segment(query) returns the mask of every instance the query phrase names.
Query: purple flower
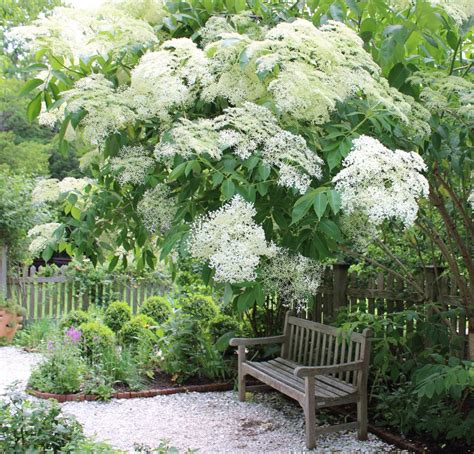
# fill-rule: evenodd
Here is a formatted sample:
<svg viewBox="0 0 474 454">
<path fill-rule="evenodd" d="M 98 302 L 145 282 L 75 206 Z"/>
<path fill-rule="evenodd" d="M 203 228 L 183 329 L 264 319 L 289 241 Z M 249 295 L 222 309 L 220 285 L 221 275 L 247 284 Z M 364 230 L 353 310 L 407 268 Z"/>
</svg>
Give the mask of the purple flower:
<svg viewBox="0 0 474 454">
<path fill-rule="evenodd" d="M 51 351 L 52 350 L 53 350 L 55 346 L 54 342 L 50 340 L 51 341 L 48 341 L 47 345 L 47 349 Z"/>
<path fill-rule="evenodd" d="M 73 326 L 71 326 L 66 332 L 66 336 L 68 336 L 70 340 L 73 344 L 77 344 L 80 341 L 81 337 L 82 334 L 80 330 L 78 330 Z"/>
</svg>

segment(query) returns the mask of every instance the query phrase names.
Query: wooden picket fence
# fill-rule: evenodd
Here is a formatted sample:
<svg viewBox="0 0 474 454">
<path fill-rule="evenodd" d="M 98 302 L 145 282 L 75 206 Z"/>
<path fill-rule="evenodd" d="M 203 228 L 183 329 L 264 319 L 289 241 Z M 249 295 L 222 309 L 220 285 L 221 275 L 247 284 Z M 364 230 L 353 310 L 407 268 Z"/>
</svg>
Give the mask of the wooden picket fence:
<svg viewBox="0 0 474 454">
<path fill-rule="evenodd" d="M 441 269 L 434 267 L 425 267 L 414 277 L 423 293 L 415 292 L 402 281 L 397 281 L 391 274 L 381 273 L 370 276 L 359 276 L 355 273 L 349 273 L 349 264 L 336 264 L 328 269 L 323 283 L 305 315 L 309 319 L 323 323 L 330 322 L 341 307 L 348 307 L 349 311 L 358 310 L 363 305 L 365 311 L 383 318 L 391 313 L 410 309 L 415 305 L 436 302 L 441 305 L 441 309 L 466 346 L 468 337 L 468 320 L 461 307 L 458 289 L 451 278 L 443 274 Z M 6 254 L 0 249 L 0 292 L 6 292 L 7 296 L 16 300 L 26 309 L 28 321 L 46 318 L 54 318 L 58 319 L 74 309 L 86 309 L 91 305 L 100 304 L 105 301 L 116 300 L 126 301 L 135 313 L 147 297 L 165 293 L 166 289 L 158 282 L 153 283 L 136 281 L 132 279 L 106 281 L 84 288 L 81 284 L 65 274 L 65 268 L 59 268 L 56 275 L 46 277 L 34 267 L 24 268 L 17 277 L 6 279 Z M 416 322 L 408 322 L 404 329 L 408 332 L 416 329 Z"/>
<path fill-rule="evenodd" d="M 142 282 L 131 279 L 109 280 L 93 285 L 85 287 L 79 282 L 65 275 L 65 268 L 59 268 L 53 276 L 42 276 L 41 267 L 37 269 L 33 266 L 22 269 L 19 276 L 7 279 L 7 287 L 8 297 L 16 300 L 27 310 L 26 319 L 30 321 L 47 318 L 59 319 L 72 310 L 81 309 L 85 310 L 92 305 L 100 305 L 104 302 L 112 300 L 126 301 L 130 306 L 133 312 L 136 313 L 141 304 L 150 296 L 161 294 L 165 291 L 163 286 L 157 283 Z"/>
<path fill-rule="evenodd" d="M 395 279 L 393 275 L 381 272 L 371 276 L 359 276 L 355 273 L 349 273 L 349 264 L 336 264 L 329 270 L 320 289 L 306 315 L 309 319 L 323 323 L 331 321 L 341 307 L 348 307 L 349 311 L 360 310 L 362 305 L 364 311 L 381 317 L 385 317 L 392 313 L 410 309 L 416 305 L 436 302 L 445 319 L 449 321 L 460 337 L 460 341 L 464 346 L 464 352 L 467 353 L 468 331 L 468 319 L 462 307 L 457 286 L 450 277 L 442 274 L 442 269 L 430 266 L 423 268 L 414 278 L 424 293 L 415 292 L 404 281 Z M 409 332 L 416 329 L 416 321 L 407 321 L 404 331 Z"/>
</svg>

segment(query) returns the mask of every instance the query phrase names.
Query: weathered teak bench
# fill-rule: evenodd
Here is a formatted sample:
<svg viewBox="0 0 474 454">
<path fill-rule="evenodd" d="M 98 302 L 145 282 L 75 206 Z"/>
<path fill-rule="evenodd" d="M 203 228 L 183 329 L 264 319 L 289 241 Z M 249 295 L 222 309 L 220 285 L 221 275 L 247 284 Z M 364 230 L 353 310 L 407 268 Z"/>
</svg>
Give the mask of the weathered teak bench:
<svg viewBox="0 0 474 454">
<path fill-rule="evenodd" d="M 367 440 L 367 380 L 370 351 L 369 330 L 364 330 L 363 334 L 353 333 L 349 339 L 343 340 L 338 336 L 336 328 L 292 316 L 287 312 L 283 335 L 263 338 L 235 338 L 230 340 L 230 346 L 238 346 L 238 369 L 239 401 L 245 401 L 246 383 L 245 377 L 249 375 L 298 401 L 304 410 L 306 427 L 306 446 L 310 449 L 315 447 L 317 435 L 330 432 L 357 428 L 359 440 Z M 322 428 L 316 428 L 315 409 L 349 403 L 357 403 L 357 422 L 346 423 Z M 246 360 L 246 345 L 282 343 L 281 356 L 273 360 L 262 362 L 255 362 Z"/>
</svg>

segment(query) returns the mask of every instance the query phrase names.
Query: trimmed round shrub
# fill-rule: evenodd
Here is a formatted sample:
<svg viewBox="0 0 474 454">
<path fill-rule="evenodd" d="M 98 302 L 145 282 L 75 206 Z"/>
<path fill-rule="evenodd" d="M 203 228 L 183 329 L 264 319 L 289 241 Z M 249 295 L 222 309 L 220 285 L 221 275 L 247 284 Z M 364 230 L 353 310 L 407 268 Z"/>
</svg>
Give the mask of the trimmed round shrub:
<svg viewBox="0 0 474 454">
<path fill-rule="evenodd" d="M 104 323 L 116 333 L 120 331 L 126 322 L 130 320 L 132 315 L 131 310 L 129 306 L 126 302 L 120 301 L 115 301 L 109 305 L 105 312 L 104 317 Z"/>
<path fill-rule="evenodd" d="M 181 312 L 204 324 L 208 324 L 213 318 L 217 316 L 219 312 L 218 307 L 212 296 L 206 295 L 199 293 L 195 293 L 180 297 L 179 303 L 181 308 Z"/>
<path fill-rule="evenodd" d="M 61 330 L 65 330 L 73 326 L 76 328 L 85 323 L 92 321 L 92 318 L 88 312 L 81 310 L 75 310 L 70 312 L 69 312 L 61 322 L 60 325 Z"/>
<path fill-rule="evenodd" d="M 240 323 L 230 316 L 222 314 L 219 314 L 211 320 L 209 324 L 209 332 L 211 339 L 213 343 L 217 342 L 223 335 L 230 333 L 234 335 L 238 334 L 240 331 Z"/>
<path fill-rule="evenodd" d="M 171 307 L 170 303 L 166 297 L 160 296 L 153 296 L 146 299 L 140 309 L 139 313 L 150 317 L 154 320 L 160 324 L 166 321 L 169 317 L 171 313 Z"/>
<path fill-rule="evenodd" d="M 125 323 L 119 334 L 120 341 L 126 345 L 132 345 L 142 341 L 149 341 L 155 344 L 157 337 L 153 330 L 149 328 L 157 325 L 157 322 L 149 316 L 143 314 L 139 314 L 131 318 L 131 320 Z"/>
<path fill-rule="evenodd" d="M 95 352 L 112 347 L 115 342 L 115 336 L 113 331 L 106 325 L 98 321 L 90 321 L 79 326 L 79 330 L 81 331 L 81 343 L 82 351 L 88 356 L 92 355 Z"/>
</svg>

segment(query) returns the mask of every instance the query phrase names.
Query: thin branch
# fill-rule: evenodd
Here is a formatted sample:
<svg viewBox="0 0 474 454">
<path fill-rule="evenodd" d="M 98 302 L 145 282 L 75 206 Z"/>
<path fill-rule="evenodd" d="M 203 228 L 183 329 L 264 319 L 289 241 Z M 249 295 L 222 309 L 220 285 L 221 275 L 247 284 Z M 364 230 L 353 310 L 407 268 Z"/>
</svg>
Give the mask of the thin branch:
<svg viewBox="0 0 474 454">
<path fill-rule="evenodd" d="M 453 189 L 439 173 L 437 168 L 435 168 L 433 173 L 435 177 L 447 191 L 458 209 L 462 217 L 471 237 L 474 237 L 474 224 L 468 215 L 461 202 L 459 198 Z"/>
</svg>

